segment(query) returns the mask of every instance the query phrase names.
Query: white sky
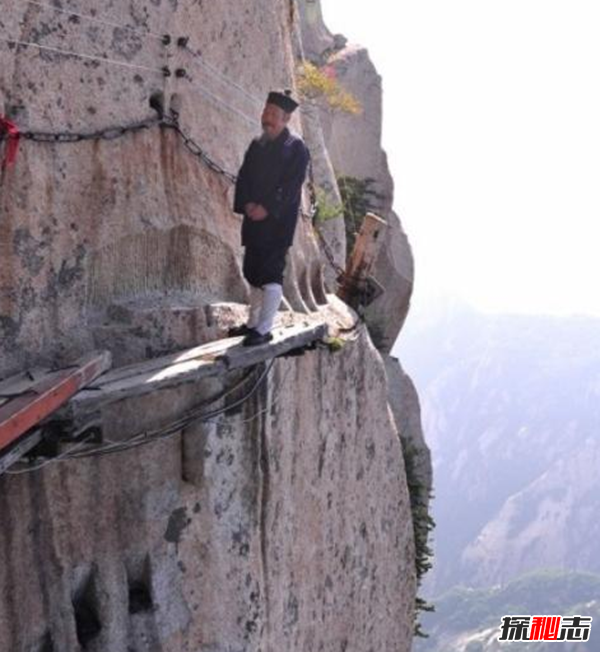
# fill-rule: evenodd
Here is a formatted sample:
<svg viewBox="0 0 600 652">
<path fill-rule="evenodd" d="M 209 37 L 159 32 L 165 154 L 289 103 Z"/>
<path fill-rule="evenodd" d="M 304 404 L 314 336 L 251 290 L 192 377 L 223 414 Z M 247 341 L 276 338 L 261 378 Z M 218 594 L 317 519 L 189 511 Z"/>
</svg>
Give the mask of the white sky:
<svg viewBox="0 0 600 652">
<path fill-rule="evenodd" d="M 328 28 L 366 46 L 384 81 L 384 141 L 395 182 L 395 208 L 412 243 L 416 261 L 415 302 L 441 291 L 456 294 L 482 310 L 563 313 L 579 312 L 600 315 L 600 13 L 600 2 L 596 0 L 321 0 Z"/>
</svg>

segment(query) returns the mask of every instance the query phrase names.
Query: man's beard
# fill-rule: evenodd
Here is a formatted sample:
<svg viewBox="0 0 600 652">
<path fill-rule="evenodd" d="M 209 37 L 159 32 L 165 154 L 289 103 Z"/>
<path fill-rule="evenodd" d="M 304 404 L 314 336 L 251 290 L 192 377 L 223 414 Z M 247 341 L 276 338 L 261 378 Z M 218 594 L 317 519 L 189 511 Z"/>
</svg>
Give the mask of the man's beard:
<svg viewBox="0 0 600 652">
<path fill-rule="evenodd" d="M 264 145 L 272 141 L 273 139 L 268 133 L 263 125 L 263 130 L 261 135 L 259 139 L 259 144 Z"/>
</svg>

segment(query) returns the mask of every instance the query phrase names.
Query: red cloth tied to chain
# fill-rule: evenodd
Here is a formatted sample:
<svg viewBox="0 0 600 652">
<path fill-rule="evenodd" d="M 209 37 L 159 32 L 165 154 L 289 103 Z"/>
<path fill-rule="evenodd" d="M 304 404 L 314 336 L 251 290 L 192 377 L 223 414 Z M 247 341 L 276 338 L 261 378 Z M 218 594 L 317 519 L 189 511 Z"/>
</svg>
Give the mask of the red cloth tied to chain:
<svg viewBox="0 0 600 652">
<path fill-rule="evenodd" d="M 3 116 L 0 115 L 0 142 L 6 142 L 5 154 L 2 163 L 3 167 L 13 164 L 15 162 L 18 148 L 20 133 L 18 127 L 12 122 Z"/>
</svg>

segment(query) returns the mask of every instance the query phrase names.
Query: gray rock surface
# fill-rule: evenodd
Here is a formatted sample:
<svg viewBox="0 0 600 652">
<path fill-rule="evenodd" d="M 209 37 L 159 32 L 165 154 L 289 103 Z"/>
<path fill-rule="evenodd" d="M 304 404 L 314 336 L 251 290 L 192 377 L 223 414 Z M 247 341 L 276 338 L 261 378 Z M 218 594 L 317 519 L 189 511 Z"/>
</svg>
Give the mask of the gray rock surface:
<svg viewBox="0 0 600 652">
<path fill-rule="evenodd" d="M 410 651 L 416 588 L 413 531 L 404 463 L 384 361 L 365 325 L 358 326 L 338 353 L 321 346 L 298 357 L 278 358 L 260 388 L 246 402 L 210 423 L 195 423 L 165 439 L 122 453 L 49 465 L 33 473 L 0 476 L 0 649 L 22 652 L 156 652 L 220 652 L 310 650 L 359 652 Z M 16 165 L 0 170 L 0 378 L 40 363 L 65 364 L 98 345 L 111 349 L 117 364 L 129 363 L 221 337 L 227 321 L 242 316 L 248 289 L 241 273 L 240 218 L 231 212 L 232 185 L 187 151 L 175 131 L 154 127 L 114 139 L 55 144 L 21 140 Z M 274 0 L 203 2 L 107 0 L 96 19 L 117 21 L 119 28 L 29 4 L 12 3 L 0 17 L 0 29 L 24 41 L 143 67 L 132 68 L 25 46 L 0 45 L 0 110 L 26 131 L 89 132 L 153 117 L 152 96 L 179 112 L 181 127 L 223 168 L 236 173 L 249 139 L 258 132 L 262 101 L 271 87 L 292 86 L 301 51 L 345 47 L 345 40 L 299 22 L 308 4 Z M 241 379 L 240 372 L 113 404 L 101 413 L 105 437 L 115 441 L 166 423 Z M 328 314 L 337 323 L 340 307 L 326 295 L 333 282 L 309 220 L 301 219 L 287 266 L 283 311 Z M 335 186 L 322 115 L 296 113 L 291 128 L 304 134 L 312 149 L 318 184 Z M 389 277 L 387 287 L 402 311 L 407 311 L 411 275 Z M 203 64 L 182 49 L 149 36 L 147 32 L 190 37 L 189 48 L 201 53 Z M 343 262 L 345 245 L 342 222 L 331 226 L 336 258 Z M 401 326 L 397 313 L 379 313 L 389 339 Z M 257 103 L 218 76 L 223 74 L 258 98 Z M 164 66 L 186 69 L 186 77 L 161 75 Z M 374 130 L 365 142 L 374 153 L 379 147 Z M 241 397 L 238 389 L 226 401 Z"/>
<path fill-rule="evenodd" d="M 325 349 L 275 361 L 268 383 L 239 409 L 211 424 L 193 424 L 169 438 L 117 455 L 54 464 L 33 474 L 0 476 L 1 513 L 0 636 L 4 649 L 38 649 L 49 636 L 56 650 L 78 650 L 77 624 L 97 623 L 99 628 L 86 645 L 85 650 L 186 650 L 197 652 L 212 650 L 409 650 L 414 592 L 414 555 L 407 490 L 399 439 L 387 406 L 386 377 L 382 361 L 363 329 L 337 353 Z M 240 380 L 235 376 L 155 393 L 106 408 L 103 414 L 107 437 L 114 441 L 167 420 Z"/>
</svg>

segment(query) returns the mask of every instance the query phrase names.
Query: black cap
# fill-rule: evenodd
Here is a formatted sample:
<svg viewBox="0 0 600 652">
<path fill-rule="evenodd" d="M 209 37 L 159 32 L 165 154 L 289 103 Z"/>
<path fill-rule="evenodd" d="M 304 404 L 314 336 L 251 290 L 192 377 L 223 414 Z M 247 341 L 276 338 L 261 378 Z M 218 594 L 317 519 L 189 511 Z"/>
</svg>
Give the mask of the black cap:
<svg viewBox="0 0 600 652">
<path fill-rule="evenodd" d="M 292 91 L 290 89 L 286 89 L 282 92 L 278 91 L 270 91 L 267 98 L 267 103 L 272 103 L 282 108 L 286 113 L 291 113 L 300 105 L 291 96 Z"/>
</svg>

